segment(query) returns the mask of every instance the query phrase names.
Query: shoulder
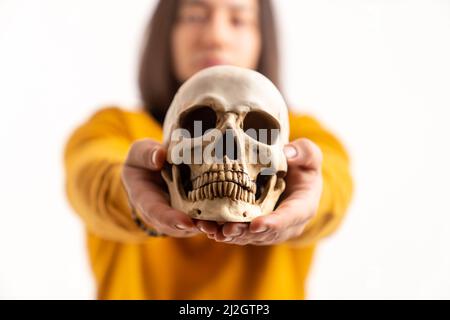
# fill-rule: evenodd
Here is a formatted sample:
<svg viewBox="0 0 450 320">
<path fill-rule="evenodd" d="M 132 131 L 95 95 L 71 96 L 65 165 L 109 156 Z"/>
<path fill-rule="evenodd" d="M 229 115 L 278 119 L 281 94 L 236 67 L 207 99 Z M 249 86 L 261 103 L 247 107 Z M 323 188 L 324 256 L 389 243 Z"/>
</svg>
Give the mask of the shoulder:
<svg viewBox="0 0 450 320">
<path fill-rule="evenodd" d="M 290 124 L 295 124 L 293 125 L 300 123 L 306 125 L 320 125 L 320 121 L 315 116 L 297 111 L 293 111 L 289 110 L 288 114 L 289 116 L 289 120 Z"/>
<path fill-rule="evenodd" d="M 336 154 L 338 153 L 349 162 L 349 159 L 347 149 L 341 139 L 317 118 L 309 114 L 301 114 L 303 113 L 289 111 L 290 137 L 290 141 L 300 138 L 307 138 L 313 141 L 321 148 L 323 152 L 329 153 L 331 152 Z"/>
<path fill-rule="evenodd" d="M 318 130 L 324 130 L 323 126 L 317 118 L 311 115 L 289 110 L 289 120 L 290 132 L 291 140 L 302 136 L 302 132 L 306 132 Z"/>
<path fill-rule="evenodd" d="M 122 122 L 126 122 L 133 121 L 131 122 L 148 121 L 154 120 L 142 109 L 137 108 L 133 110 L 118 106 L 114 106 L 108 105 L 109 106 L 104 106 L 94 111 L 90 117 L 89 121 L 101 121 Z"/>
</svg>

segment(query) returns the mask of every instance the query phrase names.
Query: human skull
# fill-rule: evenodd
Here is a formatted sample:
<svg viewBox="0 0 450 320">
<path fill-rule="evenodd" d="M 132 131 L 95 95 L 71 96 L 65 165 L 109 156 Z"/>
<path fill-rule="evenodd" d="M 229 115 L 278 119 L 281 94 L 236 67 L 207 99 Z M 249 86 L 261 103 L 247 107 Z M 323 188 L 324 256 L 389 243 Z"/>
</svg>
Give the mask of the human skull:
<svg viewBox="0 0 450 320">
<path fill-rule="evenodd" d="M 163 143 L 167 150 L 167 162 L 162 171 L 162 177 L 167 184 L 170 196 L 171 206 L 186 213 L 192 218 L 222 222 L 247 222 L 259 216 L 271 213 L 285 188 L 284 177 L 287 171 L 287 161 L 283 151 L 283 146 L 288 143 L 289 135 L 288 111 L 282 95 L 270 80 L 258 72 L 240 67 L 222 65 L 204 69 L 194 75 L 179 88 L 167 112 L 163 127 Z M 265 135 L 264 130 L 269 130 Z"/>
</svg>

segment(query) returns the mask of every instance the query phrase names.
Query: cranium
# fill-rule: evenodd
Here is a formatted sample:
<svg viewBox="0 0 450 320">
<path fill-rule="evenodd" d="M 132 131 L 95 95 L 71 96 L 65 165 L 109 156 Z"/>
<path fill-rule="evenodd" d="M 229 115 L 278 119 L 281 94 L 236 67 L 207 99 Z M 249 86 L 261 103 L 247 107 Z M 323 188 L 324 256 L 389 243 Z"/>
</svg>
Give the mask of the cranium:
<svg viewBox="0 0 450 320">
<path fill-rule="evenodd" d="M 243 222 L 250 221 L 258 216 L 269 214 L 274 208 L 285 187 L 284 177 L 287 170 L 287 162 L 282 149 L 289 139 L 288 111 L 282 95 L 271 81 L 256 71 L 233 66 L 214 66 L 200 71 L 187 80 L 178 90 L 167 112 L 163 127 L 164 144 L 167 149 L 167 163 L 162 172 L 163 178 L 167 184 L 170 195 L 171 206 L 186 213 L 192 218 L 222 222 Z M 201 129 L 195 128 L 201 120 Z M 207 159 L 206 155 L 213 155 L 212 159 Z M 263 130 L 269 130 L 265 136 Z"/>
</svg>

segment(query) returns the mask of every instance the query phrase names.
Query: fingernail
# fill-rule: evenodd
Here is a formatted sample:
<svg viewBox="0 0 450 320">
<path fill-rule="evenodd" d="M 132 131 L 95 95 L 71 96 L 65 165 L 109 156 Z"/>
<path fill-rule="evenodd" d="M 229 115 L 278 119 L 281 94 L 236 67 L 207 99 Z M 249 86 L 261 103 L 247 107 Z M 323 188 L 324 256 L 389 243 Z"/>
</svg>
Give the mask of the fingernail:
<svg viewBox="0 0 450 320">
<path fill-rule="evenodd" d="M 176 224 L 175 227 L 181 230 L 185 230 L 188 228 L 186 226 L 178 224 Z"/>
<path fill-rule="evenodd" d="M 207 233 L 207 232 L 202 226 L 199 227 L 200 231 L 202 231 L 203 233 Z"/>
<path fill-rule="evenodd" d="M 235 237 L 240 236 L 242 235 L 244 230 L 242 229 L 244 228 L 239 228 L 237 231 L 237 233 L 232 233 L 231 236 Z"/>
<path fill-rule="evenodd" d="M 151 161 L 152 161 L 152 165 L 155 166 L 156 166 L 156 160 L 158 149 L 159 148 L 155 148 L 152 154 Z"/>
<path fill-rule="evenodd" d="M 290 145 L 286 145 L 285 147 L 284 145 L 284 152 L 287 158 L 293 158 L 297 155 L 297 151 L 296 148 L 295 148 Z"/>
<path fill-rule="evenodd" d="M 260 227 L 254 230 L 253 232 L 256 233 L 262 233 L 268 230 L 268 227 L 266 226 L 260 226 Z"/>
<path fill-rule="evenodd" d="M 225 242 L 228 242 L 232 240 L 234 238 L 228 237 L 222 240 Z"/>
</svg>

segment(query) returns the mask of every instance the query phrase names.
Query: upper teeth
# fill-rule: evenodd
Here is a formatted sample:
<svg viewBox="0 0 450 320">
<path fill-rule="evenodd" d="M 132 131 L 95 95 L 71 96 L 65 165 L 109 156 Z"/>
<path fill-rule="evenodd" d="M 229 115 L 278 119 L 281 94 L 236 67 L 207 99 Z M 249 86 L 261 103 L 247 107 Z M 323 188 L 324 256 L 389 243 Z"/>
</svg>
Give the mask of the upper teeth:
<svg viewBox="0 0 450 320">
<path fill-rule="evenodd" d="M 188 198 L 192 201 L 225 197 L 228 197 L 234 200 L 240 200 L 255 204 L 256 183 L 252 181 L 246 173 L 242 171 L 236 171 L 240 169 L 236 164 L 232 167 L 234 170 L 227 166 L 214 164 L 210 171 L 206 172 L 193 179 L 192 184 L 193 190 L 188 193 Z"/>
</svg>

